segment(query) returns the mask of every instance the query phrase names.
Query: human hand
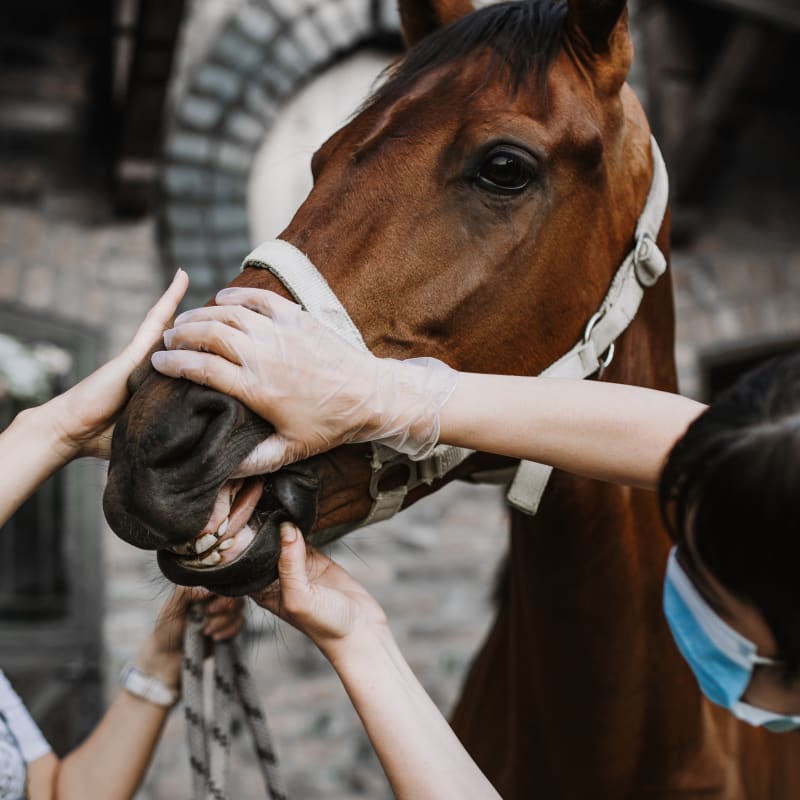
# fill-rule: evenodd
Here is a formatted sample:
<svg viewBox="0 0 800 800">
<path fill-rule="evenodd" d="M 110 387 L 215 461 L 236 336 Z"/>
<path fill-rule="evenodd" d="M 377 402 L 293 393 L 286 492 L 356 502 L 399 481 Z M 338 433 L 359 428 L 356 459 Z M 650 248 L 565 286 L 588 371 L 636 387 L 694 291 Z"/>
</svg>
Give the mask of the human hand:
<svg viewBox="0 0 800 800">
<path fill-rule="evenodd" d="M 218 597 L 204 589 L 178 586 L 161 607 L 152 633 L 144 643 L 137 659 L 138 666 L 148 674 L 157 677 L 170 686 L 177 686 L 180 680 L 180 672 L 183 653 L 183 637 L 187 622 L 187 615 L 190 605 L 196 602 L 202 603 L 206 621 L 203 632 L 216 642 L 231 638 L 240 632 L 245 624 L 243 598 Z"/>
<path fill-rule="evenodd" d="M 424 458 L 438 441 L 440 409 L 451 395 L 459 374 L 435 359 L 413 359 L 406 361 L 377 358 L 353 347 L 298 306 L 270 291 L 231 287 L 216 294 L 217 305 L 183 313 L 163 338 L 168 351 L 152 354 L 152 365 L 165 375 L 189 379 L 235 397 L 272 424 L 276 432 L 255 449 L 235 475 L 262 474 L 344 443 L 378 441 L 415 458 Z"/>
<path fill-rule="evenodd" d="M 119 354 L 79 383 L 41 407 L 41 411 L 54 430 L 64 463 L 80 456 L 94 456 L 108 458 L 114 421 L 129 398 L 127 382 L 132 372 L 143 363 L 148 355 L 161 341 L 164 330 L 169 324 L 188 286 L 188 274 L 179 269 L 167 290 L 150 310 L 131 341 Z"/>
<path fill-rule="evenodd" d="M 360 634 L 382 633 L 389 631 L 385 613 L 374 598 L 342 568 L 321 553 L 307 548 L 303 536 L 292 523 L 281 524 L 281 552 L 278 565 L 279 581 L 252 596 L 256 603 L 288 622 L 307 635 L 329 659 L 335 660 L 337 653 Z"/>
</svg>

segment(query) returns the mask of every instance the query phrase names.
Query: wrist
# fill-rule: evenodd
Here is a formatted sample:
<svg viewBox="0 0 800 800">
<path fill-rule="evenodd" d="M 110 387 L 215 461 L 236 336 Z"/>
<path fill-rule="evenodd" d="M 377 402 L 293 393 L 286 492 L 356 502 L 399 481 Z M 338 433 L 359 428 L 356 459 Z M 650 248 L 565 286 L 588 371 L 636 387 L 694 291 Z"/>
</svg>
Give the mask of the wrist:
<svg viewBox="0 0 800 800">
<path fill-rule="evenodd" d="M 182 651 L 176 651 L 164 652 L 158 645 L 153 634 L 142 644 L 133 663 L 139 670 L 156 679 L 168 687 L 177 691 L 180 687 L 181 677 Z"/>
<path fill-rule="evenodd" d="M 361 626 L 346 636 L 317 643 L 319 649 L 340 675 L 363 666 L 372 662 L 377 655 L 392 651 L 397 650 L 397 645 L 388 623 L 371 623 Z"/>
<path fill-rule="evenodd" d="M 35 425 L 39 435 L 46 438 L 48 447 L 62 465 L 73 460 L 80 455 L 80 446 L 76 439 L 70 432 L 64 423 L 70 416 L 68 409 L 64 408 L 61 394 L 36 407 L 27 410 L 20 413 L 28 415 L 28 419 Z"/>
</svg>

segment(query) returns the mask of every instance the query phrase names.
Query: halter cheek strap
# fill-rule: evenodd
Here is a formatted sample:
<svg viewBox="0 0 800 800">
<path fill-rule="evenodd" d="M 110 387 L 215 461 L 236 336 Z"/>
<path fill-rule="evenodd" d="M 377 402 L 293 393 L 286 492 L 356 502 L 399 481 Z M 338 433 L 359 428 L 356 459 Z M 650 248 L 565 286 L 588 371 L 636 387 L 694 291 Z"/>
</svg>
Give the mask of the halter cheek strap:
<svg viewBox="0 0 800 800">
<path fill-rule="evenodd" d="M 581 341 L 544 371 L 540 376 L 582 379 L 604 370 L 613 358 L 614 343 L 635 317 L 646 289 L 655 284 L 666 268 L 667 260 L 656 244 L 666 211 L 668 198 L 668 178 L 665 165 L 656 141 L 651 137 L 653 176 L 647 200 L 636 227 L 634 248 L 629 252 L 614 277 L 605 297 L 597 310 L 588 321 Z M 374 503 L 368 515 L 359 525 L 338 526 L 322 532 L 315 541 L 319 544 L 335 539 L 352 529 L 390 518 L 399 511 L 409 491 L 422 484 L 430 484 L 446 475 L 476 451 L 441 444 L 436 447 L 430 457 L 417 462 L 381 444 L 372 443 L 370 492 Z M 272 240 L 259 245 L 244 261 L 242 267 L 264 268 L 272 272 L 307 311 L 355 347 L 368 350 L 359 330 L 323 276 L 303 253 L 285 240 Z M 507 494 L 507 501 L 520 511 L 535 515 L 553 467 L 529 461 L 520 461 Z M 379 486 L 383 475 L 400 464 L 408 470 L 407 482 L 394 490 L 382 491 Z M 511 476 L 507 469 L 473 474 L 471 479 L 478 482 L 507 483 Z"/>
</svg>

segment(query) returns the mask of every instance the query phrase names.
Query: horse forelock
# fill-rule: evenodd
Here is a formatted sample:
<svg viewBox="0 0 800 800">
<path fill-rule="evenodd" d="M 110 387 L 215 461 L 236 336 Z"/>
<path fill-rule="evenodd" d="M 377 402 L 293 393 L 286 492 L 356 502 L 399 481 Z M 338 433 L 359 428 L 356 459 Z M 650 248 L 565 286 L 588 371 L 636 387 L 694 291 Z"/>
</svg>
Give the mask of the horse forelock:
<svg viewBox="0 0 800 800">
<path fill-rule="evenodd" d="M 412 85 L 425 75 L 440 68 L 461 62 L 476 51 L 488 49 L 490 56 L 485 80 L 489 82 L 497 77 L 504 79 L 512 96 L 535 77 L 540 90 L 544 88 L 549 69 L 562 47 L 567 22 L 567 4 L 561 0 L 525 0 L 493 4 L 459 19 L 424 38 L 408 51 L 402 59 L 387 69 L 384 81 L 364 105 L 364 109 L 382 101 L 394 102 L 404 96 Z"/>
</svg>

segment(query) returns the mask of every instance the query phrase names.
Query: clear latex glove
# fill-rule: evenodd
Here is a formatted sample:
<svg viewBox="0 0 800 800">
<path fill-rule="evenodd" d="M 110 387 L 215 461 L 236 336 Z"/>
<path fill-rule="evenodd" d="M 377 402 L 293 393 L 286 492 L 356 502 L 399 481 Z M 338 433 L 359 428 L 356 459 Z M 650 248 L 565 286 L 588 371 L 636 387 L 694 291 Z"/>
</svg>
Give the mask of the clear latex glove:
<svg viewBox="0 0 800 800">
<path fill-rule="evenodd" d="M 236 471 L 237 476 L 263 473 L 345 443 L 378 441 L 415 459 L 427 457 L 439 439 L 439 412 L 454 390 L 459 374 L 436 359 L 384 360 L 351 346 L 297 305 L 272 292 L 258 289 L 230 288 L 217 293 L 217 305 L 184 312 L 163 338 L 167 351 L 153 354 L 152 365 L 166 376 L 186 378 L 234 397 L 274 425 L 275 433 L 257 447 Z"/>
</svg>

